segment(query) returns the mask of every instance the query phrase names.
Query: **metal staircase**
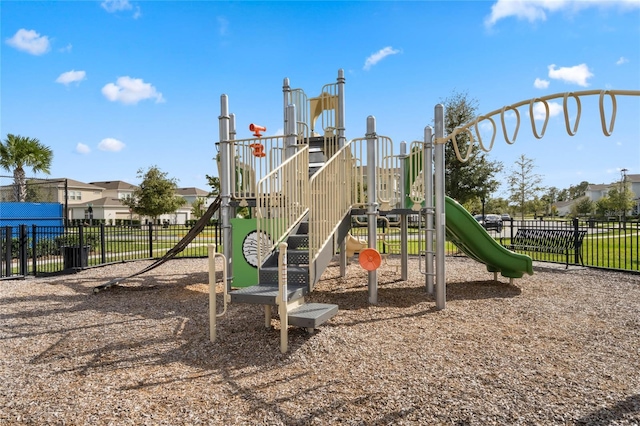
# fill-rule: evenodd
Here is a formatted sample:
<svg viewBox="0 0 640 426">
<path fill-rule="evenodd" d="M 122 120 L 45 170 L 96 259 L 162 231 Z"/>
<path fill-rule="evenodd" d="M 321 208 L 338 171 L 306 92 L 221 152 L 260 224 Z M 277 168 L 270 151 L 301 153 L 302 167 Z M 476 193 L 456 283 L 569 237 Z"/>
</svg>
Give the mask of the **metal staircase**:
<svg viewBox="0 0 640 426">
<path fill-rule="evenodd" d="M 286 267 L 287 283 L 287 304 L 292 308 L 287 312 L 288 324 L 294 326 L 301 327 L 311 331 L 337 314 L 338 306 L 334 304 L 314 303 L 306 303 L 305 298 L 311 291 L 328 262 L 316 262 L 310 265 L 309 228 L 309 211 L 292 228 L 286 237 L 287 249 L 286 255 L 287 261 Z M 252 286 L 230 291 L 231 302 L 257 304 L 268 306 L 278 306 L 279 286 L 279 263 L 280 251 L 276 244 L 276 248 L 265 256 L 265 260 L 258 269 L 258 284 Z M 326 140 L 322 137 L 315 137 L 306 139 L 308 146 L 308 179 L 315 175 L 324 165 L 326 160 Z"/>
</svg>

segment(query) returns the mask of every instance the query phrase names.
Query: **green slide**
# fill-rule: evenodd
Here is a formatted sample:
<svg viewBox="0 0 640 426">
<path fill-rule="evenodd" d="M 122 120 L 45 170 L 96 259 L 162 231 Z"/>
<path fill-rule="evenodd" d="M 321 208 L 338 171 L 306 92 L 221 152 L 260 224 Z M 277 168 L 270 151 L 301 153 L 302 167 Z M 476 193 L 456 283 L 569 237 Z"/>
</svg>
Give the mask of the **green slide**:
<svg viewBox="0 0 640 426">
<path fill-rule="evenodd" d="M 446 196 L 445 210 L 446 216 L 446 230 L 447 238 L 455 244 L 460 250 L 473 259 L 485 264 L 489 272 L 498 272 L 503 276 L 510 278 L 521 278 L 525 272 L 531 275 L 533 274 L 532 259 L 528 256 L 508 250 L 495 241 L 493 237 L 475 220 L 473 216 L 456 201 Z"/>
</svg>

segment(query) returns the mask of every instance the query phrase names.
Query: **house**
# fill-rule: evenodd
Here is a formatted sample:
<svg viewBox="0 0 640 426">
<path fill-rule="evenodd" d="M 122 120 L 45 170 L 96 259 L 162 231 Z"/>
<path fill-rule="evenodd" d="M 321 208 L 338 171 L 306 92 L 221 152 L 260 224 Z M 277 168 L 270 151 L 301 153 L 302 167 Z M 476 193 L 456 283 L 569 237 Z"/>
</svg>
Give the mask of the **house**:
<svg viewBox="0 0 640 426">
<path fill-rule="evenodd" d="M 635 205 L 629 213 L 632 215 L 636 215 L 640 214 L 640 174 L 630 174 L 625 176 L 626 181 L 629 189 L 634 195 Z M 610 189 L 614 188 L 620 185 L 620 181 L 609 184 L 590 184 L 587 189 L 585 195 L 588 196 L 591 201 L 596 202 L 598 201 L 607 195 Z"/>
<path fill-rule="evenodd" d="M 137 186 L 120 180 L 86 183 L 67 178 L 58 178 L 56 179 L 48 179 L 45 183 L 39 184 L 38 193 L 38 198 L 48 202 L 61 203 L 67 219 L 84 221 L 103 220 L 107 224 L 115 224 L 117 220 L 130 221 L 142 219 L 133 213 L 120 201 L 132 196 Z M 213 200 L 207 198 L 209 192 L 193 187 L 190 188 L 178 188 L 175 193 L 185 199 L 186 203 L 173 213 L 160 216 L 159 221 L 174 224 L 185 224 L 187 220 L 192 220 L 191 213 L 192 204 L 200 197 L 207 199 L 205 203 L 205 208 L 209 206 Z M 0 200 L 10 200 L 13 196 L 13 184 L 0 187 Z"/>
<path fill-rule="evenodd" d="M 564 217 L 570 214 L 574 204 L 579 200 L 569 200 L 567 201 L 562 201 L 554 203 L 553 205 L 556 209 L 557 213 L 558 216 L 563 217 Z"/>
</svg>

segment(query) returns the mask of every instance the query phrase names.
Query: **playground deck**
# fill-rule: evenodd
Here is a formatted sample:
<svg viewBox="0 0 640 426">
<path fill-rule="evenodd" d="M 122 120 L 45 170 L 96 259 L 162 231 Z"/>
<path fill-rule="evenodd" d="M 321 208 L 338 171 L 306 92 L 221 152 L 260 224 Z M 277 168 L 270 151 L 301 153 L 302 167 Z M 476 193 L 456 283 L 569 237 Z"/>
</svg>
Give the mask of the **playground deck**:
<svg viewBox="0 0 640 426">
<path fill-rule="evenodd" d="M 409 281 L 399 281 L 392 257 L 380 267 L 379 305 L 367 302 L 366 273 L 353 259 L 344 278 L 339 278 L 338 266 L 331 263 L 309 299 L 313 302 L 339 304 L 340 312 L 311 336 L 298 328 L 291 328 L 288 354 L 279 353 L 277 317 L 272 320 L 273 330 L 265 330 L 263 313 L 252 305 L 232 304 L 220 324 L 215 344 L 208 341 L 207 270 L 206 259 L 176 259 L 107 292 L 92 294 L 94 285 L 142 269 L 144 261 L 92 269 L 69 276 L 3 282 L 0 288 L 2 359 L 0 366 L 0 424 L 191 424 L 261 424 L 280 425 L 311 424 L 606 424 L 629 425 L 640 423 L 640 276 L 587 269 L 537 269 L 511 285 L 503 277 L 497 284 L 483 266 L 467 258 L 448 257 L 447 264 L 448 309 L 438 312 L 423 286 L 424 279 L 411 259 Z"/>
</svg>

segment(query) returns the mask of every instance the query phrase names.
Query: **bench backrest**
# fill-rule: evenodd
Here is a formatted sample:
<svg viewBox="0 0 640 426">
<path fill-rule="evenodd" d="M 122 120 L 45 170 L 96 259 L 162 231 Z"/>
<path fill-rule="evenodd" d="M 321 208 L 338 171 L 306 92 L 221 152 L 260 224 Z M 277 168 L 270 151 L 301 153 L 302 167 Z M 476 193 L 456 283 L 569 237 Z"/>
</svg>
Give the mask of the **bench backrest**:
<svg viewBox="0 0 640 426">
<path fill-rule="evenodd" d="M 512 245 L 534 246 L 558 249 L 579 249 L 586 234 L 586 231 L 582 230 L 577 231 L 573 230 L 544 229 L 519 228 L 516 233 L 512 241 Z"/>
</svg>

